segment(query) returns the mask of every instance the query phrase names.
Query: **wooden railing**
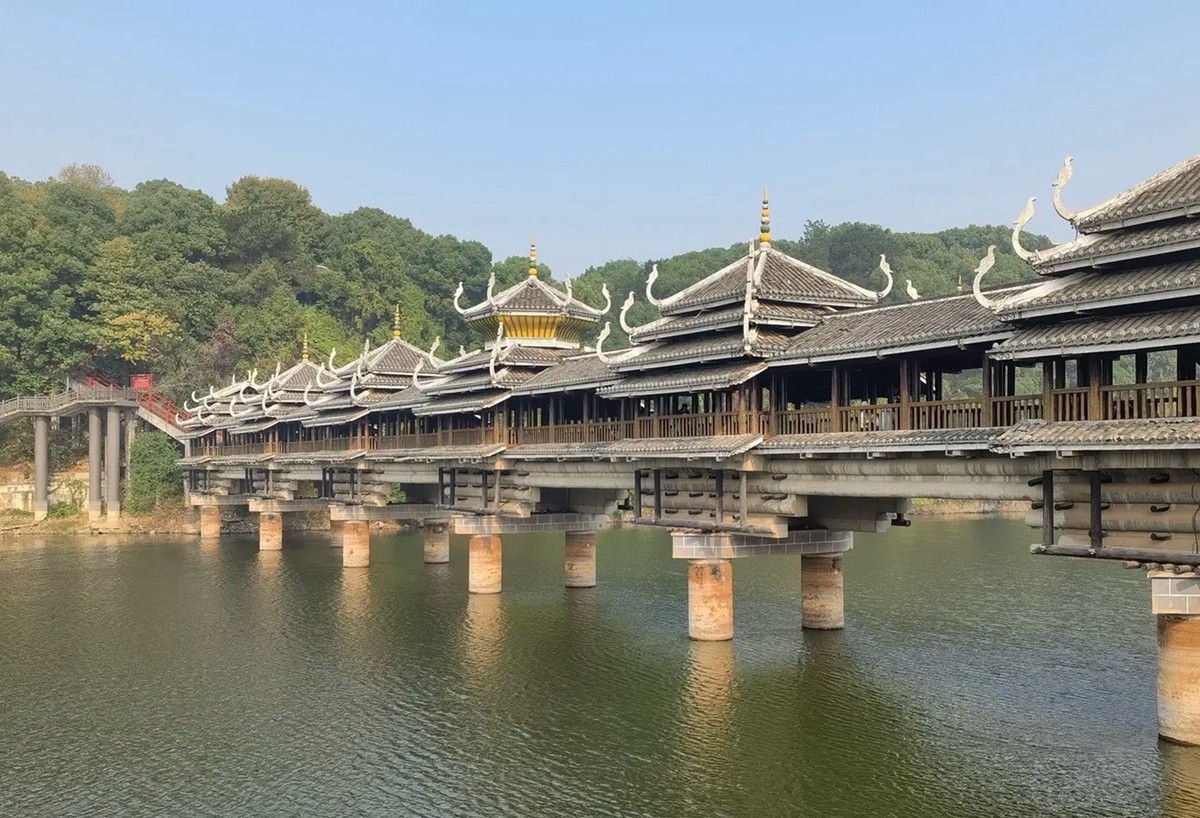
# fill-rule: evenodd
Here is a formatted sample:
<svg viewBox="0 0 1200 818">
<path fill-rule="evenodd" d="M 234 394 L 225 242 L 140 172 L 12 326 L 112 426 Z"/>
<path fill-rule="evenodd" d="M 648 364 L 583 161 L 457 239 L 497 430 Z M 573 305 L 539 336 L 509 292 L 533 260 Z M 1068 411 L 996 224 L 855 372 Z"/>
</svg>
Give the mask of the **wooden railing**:
<svg viewBox="0 0 1200 818">
<path fill-rule="evenodd" d="M 909 429 L 921 430 L 972 428 L 984 426 L 984 401 L 980 399 L 958 399 L 939 401 L 915 402 L 909 404 Z"/>
<path fill-rule="evenodd" d="M 1056 421 L 1076 421 L 1089 419 L 1089 387 L 1072 387 L 1074 388 L 1055 389 L 1050 392 L 1052 410 L 1051 417 Z"/>
<path fill-rule="evenodd" d="M 1009 396 L 992 398 L 992 412 L 991 425 L 997 427 L 1004 427 L 1013 426 L 1024 421 L 1041 419 L 1043 415 L 1042 395 L 1027 395 L 1023 396 Z"/>
<path fill-rule="evenodd" d="M 773 435 L 789 435 L 826 433 L 832 431 L 833 419 L 833 413 L 829 407 L 823 408 L 808 408 L 777 411 L 771 415 L 769 433 Z"/>
<path fill-rule="evenodd" d="M 633 422 L 633 437 L 638 438 L 708 437 L 744 434 L 743 429 L 748 428 L 739 412 L 675 415 L 661 415 L 637 418 Z"/>
<path fill-rule="evenodd" d="M 840 431 L 847 432 L 886 431 L 900 429 L 900 406 L 896 404 L 862 404 L 838 408 Z"/>
<path fill-rule="evenodd" d="M 1102 409 L 1106 420 L 1182 417 L 1196 416 L 1200 401 L 1200 382 L 1194 381 L 1175 382 L 1121 386 L 1105 386 L 1100 389 Z"/>
</svg>

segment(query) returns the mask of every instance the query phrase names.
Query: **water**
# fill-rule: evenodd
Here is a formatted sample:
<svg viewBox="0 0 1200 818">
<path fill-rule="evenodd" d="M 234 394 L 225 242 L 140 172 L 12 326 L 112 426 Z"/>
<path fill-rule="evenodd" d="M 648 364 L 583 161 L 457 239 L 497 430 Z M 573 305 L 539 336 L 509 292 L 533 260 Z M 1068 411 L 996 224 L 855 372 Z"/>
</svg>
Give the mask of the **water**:
<svg viewBox="0 0 1200 818">
<path fill-rule="evenodd" d="M 801 632 L 799 559 L 767 557 L 735 562 L 735 641 L 717 644 L 688 643 L 684 565 L 671 560 L 665 534 L 630 530 L 603 532 L 598 543 L 599 588 L 581 591 L 562 588 L 562 537 L 505 537 L 504 594 L 473 598 L 466 593 L 466 542 L 454 538 L 450 566 L 423 566 L 419 536 L 373 537 L 370 569 L 345 571 L 321 535 L 290 535 L 284 552 L 258 554 L 253 539 L 228 539 L 215 547 L 182 540 L 7 542 L 0 546 L 0 815 L 104 815 L 755 816 L 1200 816 L 1200 751 L 1158 743 L 1155 733 L 1154 627 L 1144 575 L 1117 567 L 1028 555 L 1029 531 L 1015 521 L 929 521 L 879 537 L 860 535 L 846 562 L 847 629 L 831 633 Z"/>
</svg>

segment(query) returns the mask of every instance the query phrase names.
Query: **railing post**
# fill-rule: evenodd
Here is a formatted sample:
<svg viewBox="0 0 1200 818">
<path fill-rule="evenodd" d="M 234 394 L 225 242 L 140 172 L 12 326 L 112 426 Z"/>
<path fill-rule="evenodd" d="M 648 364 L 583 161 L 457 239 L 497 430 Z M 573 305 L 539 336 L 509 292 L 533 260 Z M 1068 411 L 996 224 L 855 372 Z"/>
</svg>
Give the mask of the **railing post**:
<svg viewBox="0 0 1200 818">
<path fill-rule="evenodd" d="M 995 375 L 991 360 L 985 351 L 981 363 L 983 387 L 981 403 L 981 426 L 990 427 L 994 425 L 993 399 Z"/>
<path fill-rule="evenodd" d="M 1051 360 L 1043 360 L 1042 364 L 1043 374 L 1043 393 L 1042 397 L 1043 405 L 1043 419 L 1047 421 L 1054 421 L 1057 419 L 1053 400 L 1054 374 L 1053 369 L 1056 363 Z"/>
</svg>

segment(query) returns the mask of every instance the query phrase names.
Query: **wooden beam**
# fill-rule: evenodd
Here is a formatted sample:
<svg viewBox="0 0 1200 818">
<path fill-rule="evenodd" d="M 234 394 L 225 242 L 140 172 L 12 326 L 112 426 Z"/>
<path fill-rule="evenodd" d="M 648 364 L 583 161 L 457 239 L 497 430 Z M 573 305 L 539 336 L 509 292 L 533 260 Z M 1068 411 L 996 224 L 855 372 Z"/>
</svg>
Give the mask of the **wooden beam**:
<svg viewBox="0 0 1200 818">
<path fill-rule="evenodd" d="M 1089 474 L 1089 537 L 1092 548 L 1098 550 L 1103 547 L 1102 515 L 1101 486 L 1101 475 L 1099 471 L 1094 471 Z"/>
<path fill-rule="evenodd" d="M 1053 547 L 1055 543 L 1054 508 L 1054 475 L 1053 470 L 1044 470 L 1042 474 L 1042 547 L 1047 549 Z"/>
</svg>

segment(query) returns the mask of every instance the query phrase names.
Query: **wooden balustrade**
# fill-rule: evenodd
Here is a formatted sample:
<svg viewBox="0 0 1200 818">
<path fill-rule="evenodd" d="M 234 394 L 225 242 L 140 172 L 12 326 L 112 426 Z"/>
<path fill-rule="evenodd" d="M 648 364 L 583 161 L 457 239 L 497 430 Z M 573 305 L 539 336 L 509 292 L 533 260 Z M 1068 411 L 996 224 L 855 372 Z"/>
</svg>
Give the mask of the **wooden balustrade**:
<svg viewBox="0 0 1200 818">
<path fill-rule="evenodd" d="M 1024 421 L 1040 419 L 1043 417 L 1042 395 L 1026 395 L 1024 396 L 1010 396 L 996 397 L 992 399 L 992 420 L 991 425 L 995 427 L 1004 427 L 1013 426 Z"/>
<path fill-rule="evenodd" d="M 772 414 L 769 433 L 773 435 L 789 435 L 826 433 L 832 431 L 833 425 L 833 413 L 829 407 L 823 408 L 807 408 L 778 411 Z"/>
<path fill-rule="evenodd" d="M 1089 387 L 1074 387 L 1068 388 L 1051 390 L 1050 394 L 1052 409 L 1051 417 L 1055 421 L 1077 421 L 1089 419 Z"/>
<path fill-rule="evenodd" d="M 971 428 L 983 426 L 983 401 L 979 399 L 957 399 L 952 400 L 914 402 L 909 405 L 909 429 L 925 430 Z"/>
<path fill-rule="evenodd" d="M 1181 381 L 1161 383 L 1101 387 L 1101 403 L 1105 420 L 1183 417 L 1196 416 L 1200 400 L 1200 381 Z"/>
<path fill-rule="evenodd" d="M 900 406 L 896 404 L 861 404 L 838 408 L 839 424 L 839 429 L 844 432 L 890 431 L 900 429 Z"/>
</svg>

